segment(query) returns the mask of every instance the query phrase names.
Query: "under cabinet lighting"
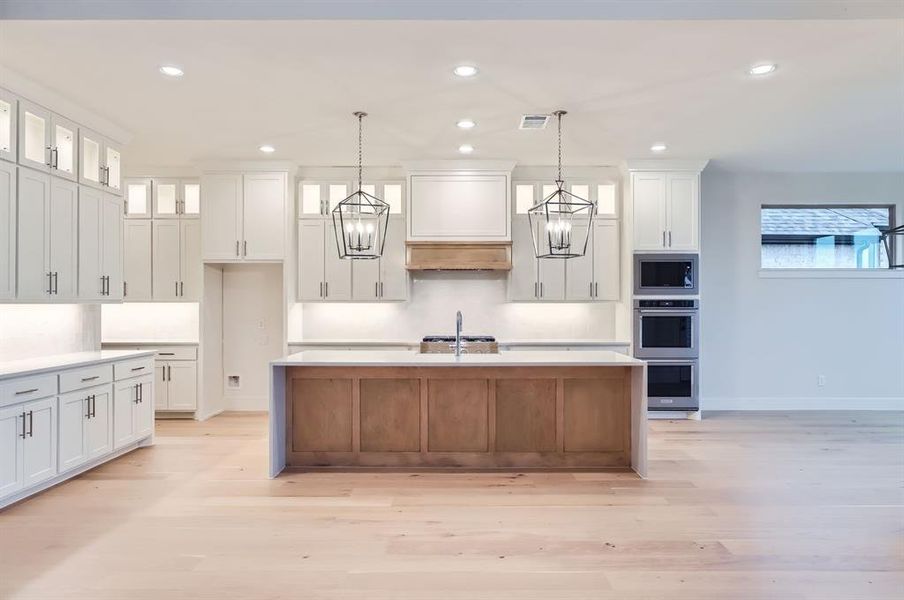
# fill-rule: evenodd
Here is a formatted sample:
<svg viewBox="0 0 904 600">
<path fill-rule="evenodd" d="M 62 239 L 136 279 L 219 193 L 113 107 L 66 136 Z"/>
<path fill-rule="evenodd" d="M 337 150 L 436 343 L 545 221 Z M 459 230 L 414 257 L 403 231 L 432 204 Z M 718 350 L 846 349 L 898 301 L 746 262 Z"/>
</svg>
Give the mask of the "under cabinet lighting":
<svg viewBox="0 0 904 600">
<path fill-rule="evenodd" d="M 471 77 L 477 74 L 478 70 L 476 66 L 470 65 L 459 65 L 453 70 L 454 74 L 460 77 Z"/>
<path fill-rule="evenodd" d="M 748 70 L 748 74 L 754 76 L 761 76 L 769 74 L 776 70 L 776 65 L 772 63 L 765 63 L 763 64 L 759 64 L 752 67 Z"/>
<path fill-rule="evenodd" d="M 172 65 L 164 65 L 159 67 L 159 71 L 163 74 L 170 77 L 181 77 L 184 75 L 184 71 L 180 68 L 176 66 Z"/>
<path fill-rule="evenodd" d="M 459 145 L 458 151 L 463 154 L 469 154 L 473 152 L 474 150 L 473 146 L 472 146 L 468 144 L 464 144 L 460 146 Z"/>
</svg>

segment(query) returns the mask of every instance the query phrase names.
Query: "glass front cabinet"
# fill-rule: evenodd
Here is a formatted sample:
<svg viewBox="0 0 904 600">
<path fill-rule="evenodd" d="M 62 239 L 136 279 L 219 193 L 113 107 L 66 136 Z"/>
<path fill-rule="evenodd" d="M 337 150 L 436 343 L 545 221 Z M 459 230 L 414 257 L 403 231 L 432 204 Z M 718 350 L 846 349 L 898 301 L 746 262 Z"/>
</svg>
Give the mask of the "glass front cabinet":
<svg viewBox="0 0 904 600">
<path fill-rule="evenodd" d="M 17 116 L 18 112 L 18 98 L 14 95 L 0 88 L 0 159 L 7 160 L 13 162 L 17 161 L 17 136 L 18 120 Z"/>
<path fill-rule="evenodd" d="M 81 162 L 81 168 L 79 174 L 79 182 L 88 185 L 116 193 L 122 193 L 122 175 L 121 152 L 118 144 L 90 130 L 83 129 L 79 131 Z"/>
</svg>

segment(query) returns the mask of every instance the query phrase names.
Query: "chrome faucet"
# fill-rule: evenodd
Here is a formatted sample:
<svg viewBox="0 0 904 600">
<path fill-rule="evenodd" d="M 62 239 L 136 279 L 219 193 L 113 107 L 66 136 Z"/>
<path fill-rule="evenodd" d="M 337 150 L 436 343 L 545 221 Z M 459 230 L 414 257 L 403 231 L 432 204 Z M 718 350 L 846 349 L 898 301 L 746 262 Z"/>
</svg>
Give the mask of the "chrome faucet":
<svg viewBox="0 0 904 600">
<path fill-rule="evenodd" d="M 461 356 L 461 341 L 462 319 L 462 315 L 461 311 L 457 311 L 456 318 L 456 326 L 455 349 L 454 356 Z"/>
</svg>

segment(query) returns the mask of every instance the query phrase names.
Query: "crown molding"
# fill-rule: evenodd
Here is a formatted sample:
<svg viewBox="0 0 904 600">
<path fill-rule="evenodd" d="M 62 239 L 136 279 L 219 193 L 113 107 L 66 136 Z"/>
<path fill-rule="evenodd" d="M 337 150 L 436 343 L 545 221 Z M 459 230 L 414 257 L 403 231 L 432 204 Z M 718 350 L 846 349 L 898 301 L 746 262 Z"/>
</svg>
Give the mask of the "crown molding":
<svg viewBox="0 0 904 600">
<path fill-rule="evenodd" d="M 630 159 L 625 161 L 624 166 L 627 171 L 632 172 L 657 171 L 683 171 L 702 172 L 709 162 L 709 159 L 699 160 L 665 159 Z"/>
</svg>

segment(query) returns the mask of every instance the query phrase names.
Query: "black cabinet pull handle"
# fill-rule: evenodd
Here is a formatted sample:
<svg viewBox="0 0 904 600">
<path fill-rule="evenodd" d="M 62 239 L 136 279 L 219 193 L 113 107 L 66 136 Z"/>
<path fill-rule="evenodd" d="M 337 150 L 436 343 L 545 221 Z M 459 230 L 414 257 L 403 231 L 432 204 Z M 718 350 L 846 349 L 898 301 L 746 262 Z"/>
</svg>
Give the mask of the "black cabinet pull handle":
<svg viewBox="0 0 904 600">
<path fill-rule="evenodd" d="M 39 388 L 30 388 L 32 389 L 23 390 L 15 392 L 14 396 L 15 395 L 22 395 L 32 393 L 38 391 Z"/>
<path fill-rule="evenodd" d="M 28 411 L 29 421 L 29 429 L 28 433 L 29 437 L 33 437 L 33 411 Z"/>
<path fill-rule="evenodd" d="M 26 437 L 26 412 L 22 411 L 24 412 L 21 414 L 22 420 L 22 431 L 20 435 L 24 440 Z"/>
<path fill-rule="evenodd" d="M 136 367 L 131 369 L 132 372 L 143 370 L 146 367 L 142 366 L 140 367 Z"/>
<path fill-rule="evenodd" d="M 92 418 L 96 418 L 96 396 L 92 394 L 91 399 L 91 414 Z"/>
<path fill-rule="evenodd" d="M 91 396 L 87 396 L 85 399 L 86 403 L 86 411 L 85 418 L 90 420 L 91 416 Z"/>
<path fill-rule="evenodd" d="M 94 376 L 81 378 L 82 383 L 83 382 L 92 381 L 100 378 L 99 374 Z"/>
</svg>

